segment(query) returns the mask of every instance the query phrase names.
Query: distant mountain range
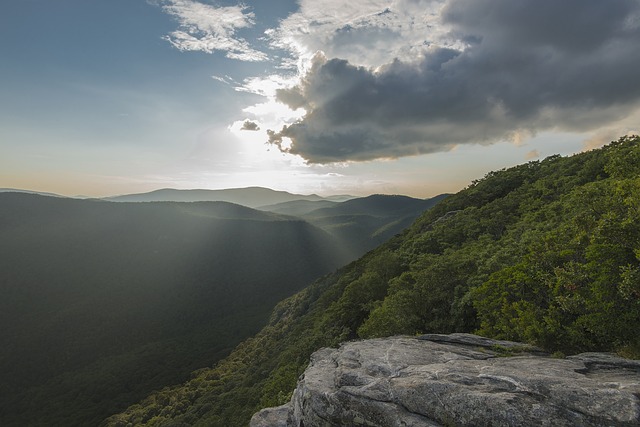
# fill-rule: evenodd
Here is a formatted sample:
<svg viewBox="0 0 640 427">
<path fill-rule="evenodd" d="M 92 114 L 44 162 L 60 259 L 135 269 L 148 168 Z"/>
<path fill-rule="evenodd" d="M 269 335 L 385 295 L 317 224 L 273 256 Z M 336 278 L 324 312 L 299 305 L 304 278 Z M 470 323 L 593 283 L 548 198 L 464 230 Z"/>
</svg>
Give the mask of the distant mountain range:
<svg viewBox="0 0 640 427">
<path fill-rule="evenodd" d="M 145 193 L 123 195 L 103 198 L 103 200 L 118 202 L 153 202 L 164 201 L 183 202 L 206 201 L 220 201 L 234 203 L 253 208 L 258 208 L 262 206 L 271 205 L 294 201 L 322 201 L 326 200 L 338 202 L 348 200 L 355 197 L 346 195 L 335 196 L 324 198 L 315 194 L 307 195 L 294 194 L 284 191 L 278 191 L 262 187 L 248 187 L 246 188 L 238 188 L 217 190 L 197 189 L 188 190 L 170 189 L 161 189 Z"/>
<path fill-rule="evenodd" d="M 46 196 L 55 197 L 66 197 L 55 193 L 41 192 L 20 189 L 10 188 L 0 188 L 0 193 L 14 192 L 19 193 L 33 194 Z"/>
<path fill-rule="evenodd" d="M 315 194 L 305 195 L 292 193 L 254 186 L 255 187 L 223 189 L 216 190 L 202 189 L 176 189 L 168 188 L 155 190 L 150 192 L 127 194 L 97 198 L 101 200 L 116 202 L 159 202 L 163 201 L 180 202 L 219 201 L 233 203 L 253 208 L 259 208 L 294 201 L 318 201 L 341 202 L 356 198 L 356 196 L 348 195 L 334 195 L 323 197 Z M 95 197 L 85 196 L 65 196 L 54 193 L 12 188 L 0 188 L 0 193 L 13 192 L 56 197 L 64 197 L 80 199 L 95 199 Z"/>
<path fill-rule="evenodd" d="M 429 199 L 420 199 L 399 195 L 384 195 L 378 194 L 365 197 L 358 197 L 350 195 L 335 195 L 324 197 L 315 194 L 305 195 L 274 190 L 262 187 L 247 187 L 215 190 L 203 189 L 176 189 L 166 188 L 144 193 L 127 194 L 96 199 L 93 200 L 123 203 L 182 202 L 190 203 L 201 202 L 225 202 L 263 211 L 300 218 L 332 235 L 341 249 L 345 261 L 353 260 L 390 238 L 404 229 L 424 211 L 448 195 L 446 193 Z M 0 189 L 0 192 L 15 192 L 47 196 L 64 197 L 56 194 L 16 189 Z M 87 199 L 79 196 L 74 199 Z"/>
</svg>

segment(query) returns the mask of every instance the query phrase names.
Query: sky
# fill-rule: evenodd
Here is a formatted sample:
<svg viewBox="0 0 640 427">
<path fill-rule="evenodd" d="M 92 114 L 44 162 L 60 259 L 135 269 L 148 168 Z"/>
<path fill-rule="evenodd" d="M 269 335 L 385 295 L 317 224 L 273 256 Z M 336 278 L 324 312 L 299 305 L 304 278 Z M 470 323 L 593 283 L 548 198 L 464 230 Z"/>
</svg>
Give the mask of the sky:
<svg viewBox="0 0 640 427">
<path fill-rule="evenodd" d="M 0 17 L 0 188 L 15 188 L 94 197 L 149 191 L 160 188 L 198 188 L 215 189 L 259 186 L 305 194 L 402 194 L 424 198 L 459 190 L 488 172 L 557 154 L 566 155 L 598 147 L 625 134 L 637 134 L 640 130 L 640 0 L 349 0 L 248 0 L 244 2 L 213 0 L 5 0 Z"/>
</svg>

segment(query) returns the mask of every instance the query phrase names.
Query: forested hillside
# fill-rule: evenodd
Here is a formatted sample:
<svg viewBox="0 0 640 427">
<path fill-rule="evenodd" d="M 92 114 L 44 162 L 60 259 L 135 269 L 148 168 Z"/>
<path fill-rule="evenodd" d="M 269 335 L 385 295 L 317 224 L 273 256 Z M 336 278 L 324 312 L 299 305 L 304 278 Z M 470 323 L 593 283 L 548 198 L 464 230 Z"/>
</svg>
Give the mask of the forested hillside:
<svg viewBox="0 0 640 427">
<path fill-rule="evenodd" d="M 434 332 L 473 331 L 492 337 L 523 341 L 541 346 L 559 355 L 592 350 L 614 351 L 634 358 L 640 356 L 640 137 L 625 137 L 601 149 L 563 158 L 558 156 L 491 173 L 427 211 L 406 232 L 340 270 L 321 279 L 276 307 L 269 323 L 260 333 L 238 346 L 231 355 L 212 368 L 201 370 L 182 386 L 164 389 L 103 423 L 112 426 L 141 425 L 158 426 L 194 425 L 205 426 L 245 426 L 256 409 L 286 403 L 313 350 L 354 338 Z"/>
<path fill-rule="evenodd" d="M 104 418 L 129 406 L 155 389 L 187 380 L 190 372 L 222 358 L 243 339 L 256 333 L 266 322 L 274 305 L 317 277 L 342 265 L 346 260 L 331 236 L 304 221 L 225 203 L 116 203 L 48 197 L 19 193 L 1 193 L 0 206 L 0 426 L 48 425 L 96 425 Z"/>
<path fill-rule="evenodd" d="M 342 202 L 325 205 L 320 201 L 313 202 L 303 201 L 285 203 L 260 209 L 293 215 L 297 215 L 334 236 L 343 250 L 354 255 L 350 260 L 356 259 L 361 255 L 385 242 L 412 224 L 415 219 L 448 195 L 444 194 L 428 199 L 419 199 L 398 195 L 387 195 L 376 194 L 367 197 L 357 198 Z M 311 203 L 315 204 L 318 208 L 305 211 Z"/>
</svg>

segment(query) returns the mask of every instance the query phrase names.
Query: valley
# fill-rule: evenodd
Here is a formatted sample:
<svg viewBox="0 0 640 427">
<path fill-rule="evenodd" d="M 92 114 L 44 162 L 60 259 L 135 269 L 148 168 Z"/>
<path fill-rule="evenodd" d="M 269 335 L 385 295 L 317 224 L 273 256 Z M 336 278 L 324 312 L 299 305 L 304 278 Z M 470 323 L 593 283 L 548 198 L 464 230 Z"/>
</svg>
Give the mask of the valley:
<svg viewBox="0 0 640 427">
<path fill-rule="evenodd" d="M 399 207 L 395 196 L 376 196 L 377 209 L 370 209 L 367 197 L 360 208 L 329 200 L 298 200 L 285 203 L 324 203 L 315 215 L 325 221 L 310 221 L 313 209 L 301 218 L 221 201 L 200 201 L 112 202 L 95 199 L 86 200 L 16 192 L 4 192 L 0 194 L 0 291 L 3 297 L 0 303 L 0 378 L 1 382 L 0 419 L 2 425 L 46 424 L 61 425 L 94 425 L 104 418 L 127 407 L 155 389 L 185 381 L 194 370 L 212 365 L 231 351 L 239 342 L 257 332 L 266 323 L 274 304 L 300 290 L 315 279 L 351 261 L 395 233 L 430 206 L 429 202 L 405 197 Z M 276 197 L 259 198 L 259 203 L 280 201 L 283 193 L 262 192 Z M 258 190 L 246 188 L 242 197 L 244 201 Z"/>
</svg>

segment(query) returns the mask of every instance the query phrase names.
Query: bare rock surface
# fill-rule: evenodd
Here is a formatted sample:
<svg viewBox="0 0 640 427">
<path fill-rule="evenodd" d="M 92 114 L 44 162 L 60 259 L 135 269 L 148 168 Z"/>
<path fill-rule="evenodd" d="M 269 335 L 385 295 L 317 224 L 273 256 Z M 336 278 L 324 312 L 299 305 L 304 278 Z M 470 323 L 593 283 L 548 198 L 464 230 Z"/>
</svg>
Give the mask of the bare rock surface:
<svg viewBox="0 0 640 427">
<path fill-rule="evenodd" d="M 337 349 L 322 349 L 312 354 L 311 363 L 300 379 L 290 404 L 260 411 L 252 418 L 251 427 L 276 426 L 283 427 L 372 426 L 640 426 L 640 361 L 627 360 L 606 353 L 586 353 L 562 359 L 550 357 L 537 348 L 513 342 L 492 340 L 468 334 L 430 335 L 419 337 L 397 337 L 348 342 Z"/>
<path fill-rule="evenodd" d="M 290 410 L 290 405 L 286 404 L 278 407 L 264 409 L 253 415 L 251 422 L 251 426 L 272 427 L 287 427 L 289 422 L 288 417 Z"/>
</svg>

